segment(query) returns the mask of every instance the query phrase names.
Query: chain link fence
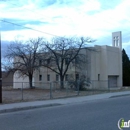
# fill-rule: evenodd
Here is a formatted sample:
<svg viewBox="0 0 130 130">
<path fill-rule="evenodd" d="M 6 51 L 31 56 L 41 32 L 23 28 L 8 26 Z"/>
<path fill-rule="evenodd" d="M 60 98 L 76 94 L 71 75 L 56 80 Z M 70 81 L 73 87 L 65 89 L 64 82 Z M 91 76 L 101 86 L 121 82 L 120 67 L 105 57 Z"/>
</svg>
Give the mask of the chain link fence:
<svg viewBox="0 0 130 130">
<path fill-rule="evenodd" d="M 52 99 L 69 97 L 78 96 L 83 96 L 97 94 L 110 92 L 117 91 L 122 91 L 123 88 L 121 86 L 113 87 L 108 87 L 108 81 L 92 81 L 88 83 L 82 83 L 79 81 L 75 81 L 69 82 L 67 81 L 63 82 L 57 81 L 59 82 L 53 81 L 55 82 L 33 82 L 33 87 L 31 88 L 29 87 L 29 83 L 27 82 L 17 82 L 9 83 L 6 82 L 2 88 L 3 102 L 5 103 L 18 102 L 25 101 L 44 100 Z M 13 86 L 9 85 L 12 84 L 13 84 Z"/>
</svg>

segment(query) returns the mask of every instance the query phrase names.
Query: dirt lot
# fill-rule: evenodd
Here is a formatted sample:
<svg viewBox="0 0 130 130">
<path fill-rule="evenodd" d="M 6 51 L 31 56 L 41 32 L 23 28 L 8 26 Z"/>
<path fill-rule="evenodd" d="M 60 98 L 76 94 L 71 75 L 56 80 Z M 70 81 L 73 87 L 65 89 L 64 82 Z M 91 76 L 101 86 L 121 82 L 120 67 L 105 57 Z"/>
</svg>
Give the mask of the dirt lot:
<svg viewBox="0 0 130 130">
<path fill-rule="evenodd" d="M 3 99 L 3 103 L 9 103 L 16 102 L 29 101 L 40 100 L 44 100 L 56 98 L 60 98 L 74 96 L 78 95 L 78 92 L 74 91 L 59 90 L 51 91 L 50 93 L 50 90 L 38 89 L 24 89 L 23 91 L 19 89 L 3 89 L 2 94 Z"/>
<path fill-rule="evenodd" d="M 7 88 L 3 88 L 2 93 L 3 104 L 4 103 L 9 103 L 18 102 L 29 101 L 40 100 L 44 100 L 58 98 L 69 97 L 74 96 L 78 96 L 78 95 L 80 96 L 96 94 L 103 93 L 112 92 L 114 91 L 115 93 L 115 90 L 112 91 L 108 90 L 109 91 L 104 90 L 106 91 L 96 90 L 92 90 L 82 91 L 78 92 L 74 90 L 53 90 L 53 91 L 41 89 L 23 89 L 25 90 L 17 89 Z M 128 87 L 128 89 L 124 89 L 124 88 L 120 90 L 116 90 L 117 91 L 121 91 L 130 90 Z"/>
<path fill-rule="evenodd" d="M 32 89 L 27 89 L 23 90 L 17 89 L 3 89 L 2 92 L 3 103 L 8 103 L 17 102 L 28 101 L 39 100 L 48 99 L 50 98 L 50 94 L 49 90 Z"/>
</svg>

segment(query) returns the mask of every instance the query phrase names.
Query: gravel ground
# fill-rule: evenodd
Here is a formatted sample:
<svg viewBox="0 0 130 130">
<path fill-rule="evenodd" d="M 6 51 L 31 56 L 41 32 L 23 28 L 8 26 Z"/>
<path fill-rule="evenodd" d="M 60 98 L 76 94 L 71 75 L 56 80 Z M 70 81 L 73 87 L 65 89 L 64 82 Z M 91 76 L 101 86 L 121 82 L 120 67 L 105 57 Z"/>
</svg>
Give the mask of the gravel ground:
<svg viewBox="0 0 130 130">
<path fill-rule="evenodd" d="M 24 89 L 23 91 L 20 89 L 12 89 L 11 87 L 9 88 L 3 88 L 2 93 L 2 97 L 3 103 L 7 103 L 20 102 L 26 101 L 43 100 L 47 100 L 51 98 L 59 98 L 75 96 L 80 95 L 78 96 L 83 96 L 95 94 L 111 92 L 120 91 L 130 90 L 130 88 L 124 88 L 119 90 L 115 90 L 109 91 L 111 90 L 106 91 L 105 89 L 105 91 L 101 90 L 94 90 L 80 91 L 79 93 L 76 91 L 71 89 L 69 90 L 55 90 L 54 92 L 54 90 L 50 92 L 50 90 L 40 89 Z M 51 97 L 50 95 L 51 93 Z"/>
</svg>

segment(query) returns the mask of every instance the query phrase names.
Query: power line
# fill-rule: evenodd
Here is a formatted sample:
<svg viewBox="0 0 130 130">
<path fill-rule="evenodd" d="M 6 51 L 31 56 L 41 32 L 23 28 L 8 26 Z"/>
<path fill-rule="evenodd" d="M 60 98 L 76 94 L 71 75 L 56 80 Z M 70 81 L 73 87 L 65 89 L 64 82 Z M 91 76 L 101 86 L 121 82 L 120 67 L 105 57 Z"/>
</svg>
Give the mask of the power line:
<svg viewBox="0 0 130 130">
<path fill-rule="evenodd" d="M 25 9 L 31 12 L 31 13 L 34 12 L 34 13 L 42 15 L 41 13 L 37 12 L 33 11 L 35 10 L 31 10 L 27 8 Z M 113 24 L 113 23 L 106 21 L 107 20 L 102 20 L 102 22 L 107 23 L 111 25 Z M 13 4 L 15 3 L 10 2 L 11 4 L 17 6 L 17 4 Z M 63 23 L 69 25 L 68 23 L 62 22 Z M 116 23 L 118 22 L 114 23 L 114 24 L 114 25 L 118 25 Z M 101 9 L 104 9 L 102 10 L 106 9 L 102 7 Z M 43 18 L 38 19 L 41 20 L 45 18 Z M 82 13 L 84 11 L 79 11 Z M 97 17 L 96 15 L 95 17 Z M 55 23 L 57 23 L 56 21 Z M 89 0 L 89 1 L 90 1 L 91 0 Z M 109 7 L 110 7 L 110 6 L 109 5 Z M 47 17 L 47 16 L 46 15 L 46 17 Z M 48 18 L 49 18 L 49 17 L 48 16 Z M 111 18 L 112 18 L 112 17 L 111 16 Z M 77 30 L 77 29 L 76 28 L 76 30 Z"/>
<path fill-rule="evenodd" d="M 113 23 L 109 21 L 109 22 L 106 20 L 102 20 L 102 22 L 107 23 L 111 25 L 114 25 L 112 24 L 117 25 L 118 25 L 118 23 L 114 21 L 114 23 Z M 39 30 L 33 29 L 33 30 L 43 33 L 54 36 L 56 36 L 56 35 L 45 32 L 43 32 Z M 33 10 L 31 10 L 27 8 L 25 9 L 29 11 L 32 13 L 32 12 L 42 15 L 42 14 Z M 18 5 L 11 2 L 8 2 L 11 4 L 16 6 Z M 100 8 L 103 10 L 107 8 L 102 8 L 104 7 Z M 62 22 L 63 23 L 69 25 L 68 23 Z M 78 29 L 73 29 L 76 31 L 78 31 Z M 111 6 L 107 6 L 107 7 L 112 8 Z M 45 18 L 43 18 L 38 19 L 41 20 Z M 82 13 L 84 11 L 79 11 Z M 94 16 L 97 18 L 100 18 L 96 16 Z M 29 29 L 31 28 L 27 27 L 25 27 Z M 52 23 L 56 23 L 58 22 L 54 22 Z M 110 17 L 112 18 L 111 15 Z M 89 1 L 90 1 L 91 0 L 89 0 Z M 47 16 L 46 15 L 46 17 L 47 17 Z M 48 16 L 48 18 L 49 18 L 49 17 Z M 70 24 L 71 24 L 71 23 L 70 22 Z M 92 26 L 92 25 L 91 24 L 91 26 Z"/>
<path fill-rule="evenodd" d="M 18 26 L 28 29 L 42 33 L 49 35 L 50 35 L 58 37 L 62 37 L 60 36 L 59 36 L 48 33 L 38 30 L 28 27 L 26 27 L 22 25 L 14 23 L 4 20 L 0 20 L 0 21 L 4 22 Z M 107 49 L 109 51 L 117 53 L 118 52 L 112 51 Z M 106 50 L 105 48 L 102 49 Z"/>
<path fill-rule="evenodd" d="M 2 20 L 0 20 L 0 21 L 4 22 L 18 26 L 20 26 L 24 28 L 28 29 L 42 33 L 49 35 L 56 36 L 58 36 L 50 33 L 44 32 L 40 30 L 35 29 L 28 27 L 26 27 L 22 25 L 14 23 L 8 21 Z M 25 9 L 31 11 L 29 12 L 39 13 L 41 15 L 39 12 L 36 12 L 27 8 Z M 13 3 L 11 2 L 10 2 L 11 4 L 16 6 L 18 5 Z M 101 7 L 103 8 L 100 9 L 105 10 L 106 8 Z M 107 22 L 106 23 L 112 24 L 114 23 Z M 107 7 L 112 8 L 111 6 L 107 6 Z M 84 11 L 79 11 L 82 12 Z M 106 21 L 105 19 L 104 22 Z M 68 23 L 66 23 L 64 22 L 66 24 Z M 60 37 L 59 35 L 58 37 Z M 91 0 L 89 0 L 89 1 L 90 1 Z M 48 18 L 49 18 L 49 17 L 48 16 Z M 111 16 L 111 18 L 112 18 L 112 17 Z M 43 19 L 43 18 L 42 17 L 42 19 Z M 62 23 L 63 23 L 63 22 L 62 22 Z"/>
<path fill-rule="evenodd" d="M 24 7 L 24 8 L 32 13 L 32 12 L 38 14 L 43 15 L 37 11 L 38 12 L 35 11 Z M 17 6 L 17 4 L 15 4 L 11 2 L 10 1 L 11 4 Z M 68 25 L 69 25 L 69 24 L 65 22 L 61 22 Z M 45 18 L 43 18 L 38 19 L 41 20 Z M 47 16 L 46 16 L 44 17 L 51 18 Z M 54 22 L 52 23 L 56 23 L 58 22 Z"/>
<path fill-rule="evenodd" d="M 18 24 L 11 22 L 10 22 L 6 20 L 2 20 L 0 21 L 5 22 L 13 25 L 20 26 L 24 28 L 28 29 L 42 33 L 53 36 L 57 36 L 57 35 L 45 32 L 44 32 L 40 30 L 35 29 L 30 27 L 28 27 Z M 28 10 L 35 13 L 39 13 L 41 16 L 41 13 L 37 12 L 34 11 L 26 8 L 26 10 Z M 112 25 L 113 23 L 111 23 L 105 20 L 101 21 L 103 22 L 108 23 L 111 25 Z M 16 6 L 16 4 L 10 2 L 11 4 Z M 84 11 L 79 11 L 82 13 Z M 114 24 L 118 25 L 115 23 Z M 74 29 L 77 30 L 79 29 Z M 103 9 L 102 7 L 101 9 Z M 95 17 L 97 17 L 96 15 Z M 58 37 L 60 37 L 59 35 Z M 110 6 L 109 5 L 109 7 L 110 7 Z M 104 9 L 105 9 L 105 8 L 104 7 Z M 107 22 L 105 22 L 105 21 L 106 21 Z"/>
<path fill-rule="evenodd" d="M 40 30 L 35 29 L 30 27 L 28 27 L 18 24 L 11 22 L 10 22 L 6 20 L 0 20 L 0 21 L 11 24 L 17 26 L 18 26 L 31 30 L 42 33 L 53 36 L 57 37 L 61 37 L 62 36 L 55 35 L 50 33 L 44 32 Z"/>
<path fill-rule="evenodd" d="M 53 36 L 60 37 L 62 36 L 59 36 L 45 32 L 38 30 L 28 27 L 26 27 L 22 25 L 14 23 L 4 20 L 0 20 L 0 21 L 8 23 L 14 25 L 22 27 L 28 29 L 42 33 Z M 116 51 L 111 51 L 114 52 Z M 110 50 L 109 49 L 109 51 L 110 51 Z"/>
</svg>

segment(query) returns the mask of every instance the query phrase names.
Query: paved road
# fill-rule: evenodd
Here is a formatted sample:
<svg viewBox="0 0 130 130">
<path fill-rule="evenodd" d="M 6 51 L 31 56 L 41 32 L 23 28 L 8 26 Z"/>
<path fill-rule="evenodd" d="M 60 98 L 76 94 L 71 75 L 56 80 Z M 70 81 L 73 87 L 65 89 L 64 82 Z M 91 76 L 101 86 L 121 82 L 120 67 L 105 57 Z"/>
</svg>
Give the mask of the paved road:
<svg viewBox="0 0 130 130">
<path fill-rule="evenodd" d="M 43 108 L 36 109 L 23 111 L 8 113 L 0 114 L 0 130 L 118 130 L 117 123 L 120 118 L 124 118 L 127 122 L 130 118 L 130 96 L 126 96 L 122 97 L 112 98 L 109 99 L 93 101 L 84 102 L 76 104 L 66 105 L 57 106 L 53 107 Z"/>
</svg>

